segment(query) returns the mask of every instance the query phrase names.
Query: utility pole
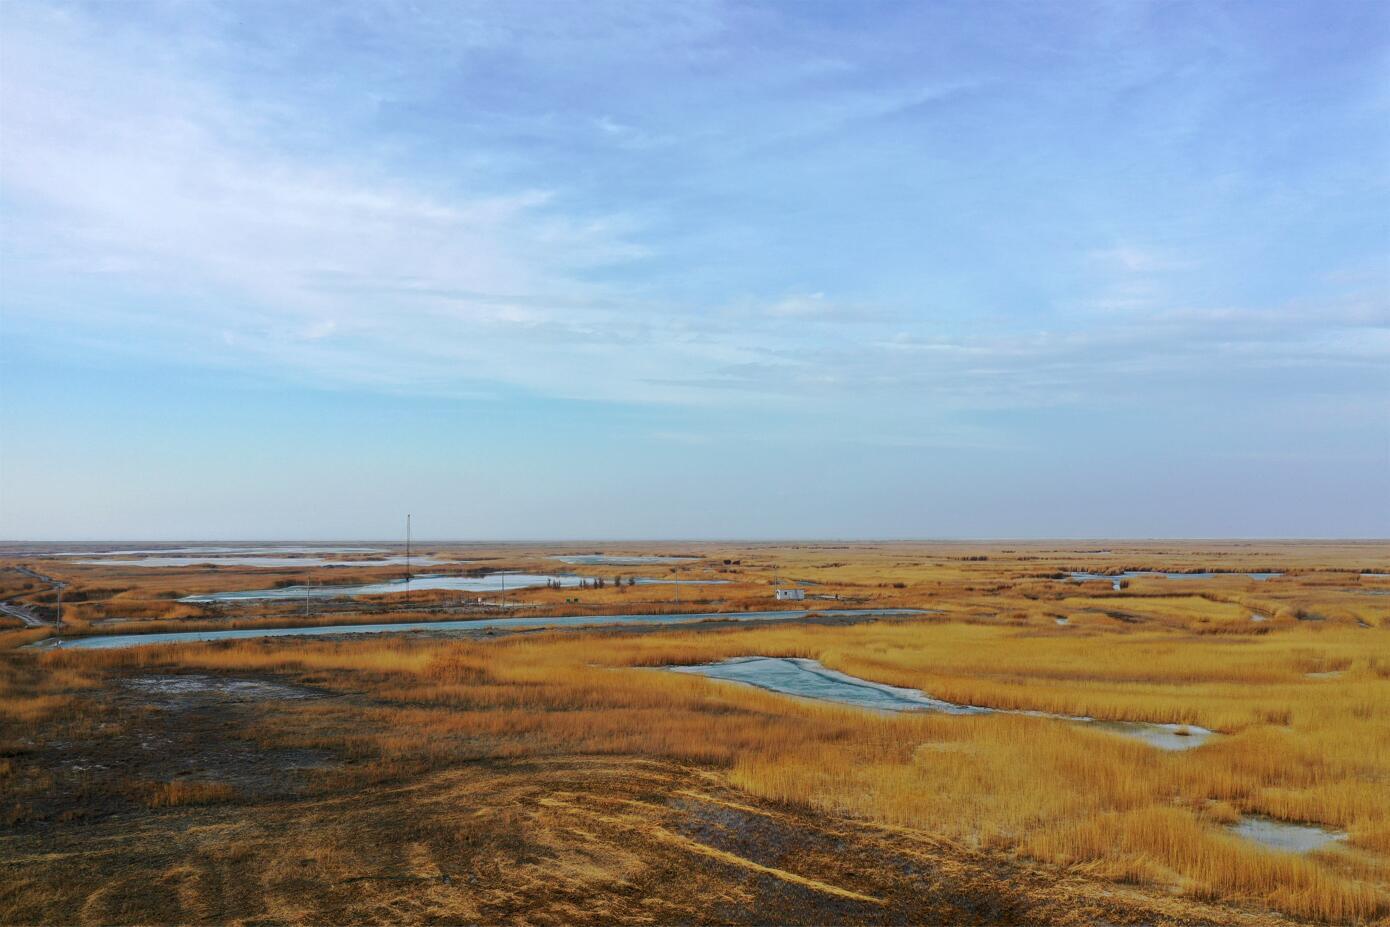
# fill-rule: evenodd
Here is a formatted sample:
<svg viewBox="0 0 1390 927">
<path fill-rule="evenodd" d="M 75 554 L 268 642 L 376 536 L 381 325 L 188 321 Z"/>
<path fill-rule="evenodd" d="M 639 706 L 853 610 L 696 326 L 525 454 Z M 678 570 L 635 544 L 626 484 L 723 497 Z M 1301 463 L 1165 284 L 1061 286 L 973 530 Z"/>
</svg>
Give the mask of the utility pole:
<svg viewBox="0 0 1390 927">
<path fill-rule="evenodd" d="M 411 577 L 411 516 L 408 512 L 407 518 L 406 535 L 406 580 L 407 588 Z"/>
</svg>

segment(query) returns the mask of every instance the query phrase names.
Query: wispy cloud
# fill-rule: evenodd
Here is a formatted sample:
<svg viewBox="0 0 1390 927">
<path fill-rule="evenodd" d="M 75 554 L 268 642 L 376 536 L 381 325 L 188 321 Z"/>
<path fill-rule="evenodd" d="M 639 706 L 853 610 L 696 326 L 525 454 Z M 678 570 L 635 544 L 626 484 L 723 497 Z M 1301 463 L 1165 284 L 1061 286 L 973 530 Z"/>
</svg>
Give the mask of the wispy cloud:
<svg viewBox="0 0 1390 927">
<path fill-rule="evenodd" d="M 210 4 L 10 0 L 0 14 L 0 351 L 4 397 L 3 532 L 375 533 L 362 508 L 395 514 L 410 486 L 426 487 L 459 534 L 884 533 L 1383 533 L 1384 474 L 1390 369 L 1389 119 L 1383 51 L 1390 27 L 1385 4 L 921 4 L 429 0 Z M 491 492 L 439 493 L 460 468 Z M 403 439 L 371 446 L 386 407 Z M 72 454 L 77 433 L 104 450 Z M 1185 520 L 1170 499 L 1194 499 Z"/>
<path fill-rule="evenodd" d="M 505 120 L 521 134 L 468 152 L 442 172 L 393 137 L 313 109 L 314 92 L 273 95 L 262 80 L 240 87 L 212 63 L 238 62 L 238 49 L 211 26 L 183 53 L 134 25 L 111 36 L 80 12 L 26 6 L 10 15 L 4 42 L 4 164 L 0 187 L 12 217 L 6 235 L 12 282 L 5 309 L 13 324 L 62 317 L 222 365 L 320 384 L 463 395 L 515 390 L 571 399 L 696 404 L 769 403 L 783 407 L 925 402 L 943 408 L 1055 405 L 1181 390 L 1232 369 L 1259 376 L 1311 365 L 1356 370 L 1385 357 L 1386 306 L 1373 295 L 1349 309 L 1352 290 L 1324 288 L 1321 299 L 1245 306 L 1193 301 L 1210 259 L 1103 228 L 1075 231 L 1072 251 L 1047 253 L 1073 264 L 1073 291 L 1066 300 L 1030 299 L 1024 286 L 989 314 L 945 285 L 952 269 L 941 263 L 889 291 L 824 275 L 813 257 L 787 272 L 800 281 L 750 292 L 706 282 L 687 292 L 680 268 L 701 265 L 698 243 L 670 232 L 687 200 L 586 193 L 580 146 L 535 178 L 531 141 L 582 126 L 635 157 L 676 160 L 668 186 L 681 186 L 681 166 L 723 192 L 706 161 L 713 149 L 746 161 L 795 139 L 855 140 L 886 119 L 922 119 L 1002 80 L 996 72 L 954 81 L 912 73 L 866 76 L 865 62 L 812 54 L 768 81 L 771 108 L 735 107 L 727 119 L 695 106 L 688 128 L 616 115 L 605 100 L 574 116 L 556 116 L 563 92 L 542 102 L 512 99 L 471 110 L 468 119 Z M 450 87 L 443 61 L 467 74 L 471 54 L 582 57 L 596 29 L 612 54 L 649 64 L 676 50 L 710 60 L 735 54 L 721 42 L 734 14 L 715 5 L 692 5 L 668 23 L 604 8 L 599 26 L 561 15 L 547 31 L 503 10 L 397 16 L 369 3 L 340 14 L 391 46 L 389 57 L 359 51 L 385 113 Z M 805 234 L 740 207 L 727 218 L 729 239 L 765 228 Z M 71 279 L 101 280 L 110 297 L 99 303 L 63 289 Z M 434 115 L 449 124 L 451 109 L 433 98 Z M 802 189 L 811 200 L 821 192 L 813 172 Z M 772 73 L 761 64 L 734 63 L 758 76 Z M 872 233 L 892 248 L 903 235 Z"/>
</svg>

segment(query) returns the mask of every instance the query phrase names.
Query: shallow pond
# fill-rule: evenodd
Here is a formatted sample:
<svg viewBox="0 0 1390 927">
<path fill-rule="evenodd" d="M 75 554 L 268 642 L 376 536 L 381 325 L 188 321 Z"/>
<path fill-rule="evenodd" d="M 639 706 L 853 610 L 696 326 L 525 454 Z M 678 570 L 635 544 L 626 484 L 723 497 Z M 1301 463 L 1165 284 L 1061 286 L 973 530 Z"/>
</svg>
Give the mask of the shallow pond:
<svg viewBox="0 0 1390 927">
<path fill-rule="evenodd" d="M 743 683 L 783 694 L 891 711 L 920 710 L 939 711 L 952 714 L 988 714 L 988 709 L 959 705 L 931 698 L 917 690 L 876 683 L 826 668 L 815 660 L 795 658 L 748 657 L 704 665 L 667 667 L 672 671 Z"/>
<path fill-rule="evenodd" d="M 76 557 L 199 554 L 221 555 L 226 554 L 315 554 L 384 553 L 386 548 L 376 547 L 304 546 L 193 546 L 149 549 L 102 550 L 96 549 L 48 553 L 43 556 L 64 557 Z"/>
<path fill-rule="evenodd" d="M 851 676 L 825 667 L 817 661 L 803 658 L 745 657 L 710 664 L 665 667 L 671 671 L 742 683 L 784 694 L 888 711 L 934 711 L 952 714 L 1015 714 L 1049 718 L 1090 725 L 1100 730 L 1140 740 L 1159 749 L 1173 751 L 1191 749 L 1207 741 L 1215 733 L 1199 726 L 1137 722 L 1102 721 L 1086 717 L 1061 715 L 1044 712 L 994 709 L 981 706 L 964 705 L 933 698 L 918 690 L 896 687 Z"/>
<path fill-rule="evenodd" d="M 923 610 L 907 608 L 871 608 L 703 613 L 611 615 L 584 615 L 541 617 L 533 616 L 396 623 L 304 627 L 231 629 L 206 631 L 94 636 L 66 640 L 60 645 L 65 649 L 108 649 L 160 644 L 204 642 L 288 636 L 333 636 L 420 631 L 438 632 L 561 627 L 688 624 L 706 621 L 783 621 L 814 617 L 903 617 L 930 614 Z M 30 646 L 42 648 L 52 645 L 48 640 Z"/>
<path fill-rule="evenodd" d="M 1345 833 L 1310 825 L 1293 824 L 1262 816 L 1248 815 L 1229 828 L 1233 834 L 1258 843 L 1269 848 L 1288 852 L 1303 853 L 1312 851 L 1346 839 Z"/>
<path fill-rule="evenodd" d="M 1161 577 L 1174 580 L 1203 580 L 1226 576 L 1245 576 L 1258 581 L 1264 581 L 1284 574 L 1277 572 L 1200 572 L 1192 573 L 1149 571 L 1128 571 L 1114 574 L 1074 571 L 1069 574 L 1071 579 L 1079 582 L 1105 580 L 1111 581 L 1118 587 L 1119 580 L 1143 577 Z"/>
<path fill-rule="evenodd" d="M 1108 721 L 1083 718 L 1066 718 L 1068 720 L 1091 724 L 1094 728 L 1145 742 L 1149 745 L 1167 751 L 1182 751 L 1201 746 L 1215 735 L 1213 731 L 1194 725 L 1148 722 Z"/>
<path fill-rule="evenodd" d="M 125 687 L 153 696 L 176 697 L 190 695 L 218 695 L 240 700 L 285 699 L 302 699 L 319 697 L 320 693 L 302 687 L 263 680 L 195 674 L 183 675 L 155 675 L 130 678 L 124 681 Z"/>
<path fill-rule="evenodd" d="M 351 585 L 297 585 L 265 589 L 219 592 L 186 596 L 178 601 L 193 603 L 207 603 L 311 598 L 318 599 L 376 595 L 432 590 L 446 590 L 488 592 L 544 586 L 553 581 L 564 587 L 578 587 L 582 579 L 576 576 L 521 573 L 493 573 L 479 576 L 443 575 L 424 575 L 381 582 Z"/>
<path fill-rule="evenodd" d="M 446 575 L 423 575 L 374 583 L 350 585 L 297 585 L 266 589 L 233 591 L 199 594 L 182 597 L 179 601 L 191 603 L 218 603 L 312 598 L 321 599 L 405 593 L 432 590 L 446 590 L 480 592 L 497 592 L 545 586 L 553 582 L 564 588 L 579 588 L 587 578 L 568 574 L 555 575 L 509 572 L 472 576 Z M 635 585 L 663 585 L 702 586 L 727 584 L 725 580 L 692 580 L 639 578 L 635 580 Z"/>
<path fill-rule="evenodd" d="M 165 568 L 213 565 L 263 568 L 338 567 L 376 567 L 414 565 L 422 567 L 444 564 L 464 563 L 469 561 L 443 560 L 428 556 L 417 556 L 409 558 L 398 556 L 352 560 L 332 560 L 319 556 L 218 556 L 151 556 L 135 559 L 107 558 L 76 560 L 75 563 L 96 565 Z"/>
<path fill-rule="evenodd" d="M 694 562 L 700 558 L 694 557 L 654 555 L 622 555 L 588 554 L 586 555 L 557 555 L 550 558 L 574 565 L 624 565 L 628 566 L 657 565 L 668 563 Z"/>
</svg>

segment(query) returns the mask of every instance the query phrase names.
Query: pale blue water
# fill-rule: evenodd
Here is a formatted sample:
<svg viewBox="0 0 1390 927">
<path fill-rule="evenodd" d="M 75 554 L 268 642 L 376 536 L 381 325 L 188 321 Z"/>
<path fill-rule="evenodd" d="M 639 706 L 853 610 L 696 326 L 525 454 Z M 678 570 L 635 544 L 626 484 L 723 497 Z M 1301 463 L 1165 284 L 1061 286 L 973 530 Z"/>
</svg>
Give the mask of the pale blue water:
<svg viewBox="0 0 1390 927">
<path fill-rule="evenodd" d="M 310 627 L 233 629 L 205 631 L 96 636 L 72 639 L 61 643 L 64 648 L 89 649 L 106 649 L 161 644 L 203 642 L 288 636 L 331 636 L 418 631 L 465 631 L 495 629 L 538 628 L 640 624 L 656 625 L 683 624 L 712 620 L 729 621 L 785 621 L 814 616 L 850 617 L 900 617 L 928 614 L 925 610 L 906 608 L 884 608 L 880 609 L 843 609 L 661 614 L 621 615 L 585 615 L 546 617 L 517 617 Z M 49 642 L 40 642 L 37 646 L 47 646 Z"/>
<path fill-rule="evenodd" d="M 387 594 L 429 590 L 447 590 L 489 592 L 543 586 L 553 580 L 565 587 L 578 587 L 581 581 L 579 577 L 522 573 L 494 573 L 480 576 L 425 575 L 413 577 L 408 582 L 404 577 L 383 582 L 351 585 L 297 585 L 278 588 L 221 592 L 185 596 L 178 601 L 193 603 L 206 603 L 313 598 L 319 599 Z"/>
<path fill-rule="evenodd" d="M 711 664 L 666 667 L 671 671 L 697 675 L 754 686 L 783 694 L 887 711 L 933 711 L 951 714 L 981 714 L 1000 713 L 1042 717 L 1090 725 L 1097 729 L 1138 740 L 1163 750 L 1179 751 L 1201 746 L 1215 733 L 1199 726 L 1125 721 L 1103 721 L 1087 717 L 1021 710 L 1005 710 L 954 703 L 934 698 L 918 690 L 891 686 L 862 679 L 832 670 L 812 659 L 771 657 L 744 657 Z"/>
<path fill-rule="evenodd" d="M 746 657 L 705 665 L 667 667 L 671 671 L 742 683 L 784 694 L 889 711 L 926 710 L 957 714 L 988 714 L 988 709 L 959 705 L 931 698 L 917 690 L 876 683 L 831 670 L 814 660 L 797 658 Z"/>
<path fill-rule="evenodd" d="M 671 563 L 692 562 L 700 559 L 695 557 L 651 555 L 621 555 L 590 554 L 586 555 L 560 555 L 549 558 L 575 565 L 624 565 L 633 566 Z"/>
<path fill-rule="evenodd" d="M 100 550 L 69 551 L 47 553 L 43 556 L 68 557 L 202 554 L 282 554 L 299 553 L 303 554 L 379 553 L 385 552 L 385 548 L 375 547 L 303 546 L 193 546 L 152 549 Z"/>
<path fill-rule="evenodd" d="M 487 574 L 479 576 L 431 575 L 414 576 L 408 582 L 404 577 L 383 582 L 351 585 L 298 585 L 267 589 L 233 591 L 199 594 L 182 597 L 179 601 L 191 603 L 218 603 L 311 598 L 316 599 L 339 598 L 436 590 L 491 592 L 541 587 L 553 581 L 566 588 L 580 587 L 585 578 L 567 574 L 556 575 L 511 572 Z M 726 580 L 684 580 L 637 578 L 636 585 L 665 585 L 678 583 L 683 586 L 703 586 L 728 584 Z"/>
<path fill-rule="evenodd" d="M 1318 849 L 1345 839 L 1347 834 L 1309 825 L 1292 824 L 1261 816 L 1247 815 L 1228 829 L 1236 835 L 1257 842 L 1267 847 L 1286 852 L 1303 853 Z"/>
<path fill-rule="evenodd" d="M 218 555 L 197 557 L 150 556 L 137 559 L 102 558 L 72 561 L 79 564 L 88 564 L 153 568 L 162 567 L 170 568 L 202 565 L 237 566 L 260 568 L 339 567 L 370 567 L 403 566 L 408 563 L 422 567 L 445 564 L 467 563 L 471 561 L 443 560 L 427 556 L 404 557 L 398 556 L 353 560 L 332 560 L 317 556 L 236 556 Z"/>
<path fill-rule="evenodd" d="M 1143 577 L 1162 577 L 1175 580 L 1202 580 L 1225 576 L 1246 576 L 1258 581 L 1264 581 L 1284 574 L 1277 572 L 1257 572 L 1235 573 L 1208 572 L 1190 573 L 1150 571 L 1130 571 L 1114 574 L 1107 574 L 1079 571 L 1075 571 L 1070 574 L 1071 579 L 1078 582 L 1103 580 L 1112 582 L 1112 586 L 1118 589 L 1119 580 Z"/>
</svg>

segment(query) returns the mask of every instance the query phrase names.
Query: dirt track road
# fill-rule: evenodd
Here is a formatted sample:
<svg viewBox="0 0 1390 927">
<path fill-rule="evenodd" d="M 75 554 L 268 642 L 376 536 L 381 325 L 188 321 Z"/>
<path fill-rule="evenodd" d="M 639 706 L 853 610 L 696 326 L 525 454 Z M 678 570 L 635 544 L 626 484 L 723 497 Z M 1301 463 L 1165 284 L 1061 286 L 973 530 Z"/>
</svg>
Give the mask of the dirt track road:
<svg viewBox="0 0 1390 927">
<path fill-rule="evenodd" d="M 28 607 L 10 602 L 0 602 L 0 612 L 19 619 L 28 627 L 47 627 L 51 623 L 41 618 Z M 59 590 L 65 588 L 67 584 L 23 566 L 15 566 L 15 571 L 49 585 L 53 588 Z"/>
</svg>

